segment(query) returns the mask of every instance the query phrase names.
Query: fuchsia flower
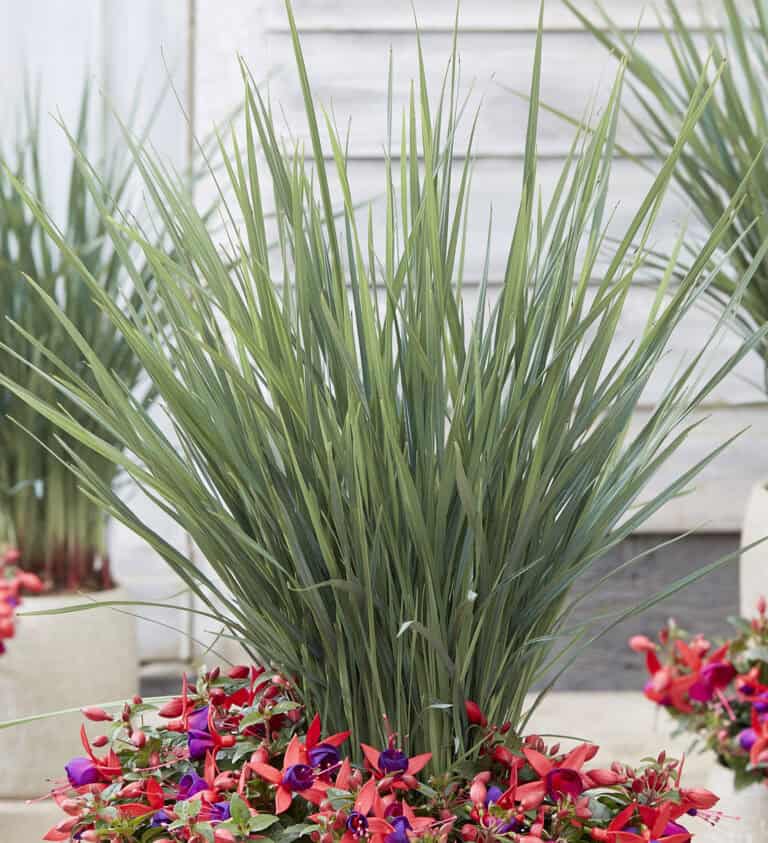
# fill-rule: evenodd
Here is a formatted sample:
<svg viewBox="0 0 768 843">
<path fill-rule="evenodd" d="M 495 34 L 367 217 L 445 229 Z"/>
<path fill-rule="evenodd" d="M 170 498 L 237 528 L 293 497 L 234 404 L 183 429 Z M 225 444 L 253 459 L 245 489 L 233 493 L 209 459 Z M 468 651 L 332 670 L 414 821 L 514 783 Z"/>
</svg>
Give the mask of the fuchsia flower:
<svg viewBox="0 0 768 843">
<path fill-rule="evenodd" d="M 676 807 L 671 801 L 659 809 L 637 804 L 630 804 L 613 819 L 606 829 L 592 829 L 591 834 L 594 840 L 609 843 L 671 843 L 690 843 L 692 835 L 682 826 L 673 820 L 672 816 L 676 813 Z M 636 816 L 640 817 L 640 827 L 633 825 Z"/>
<path fill-rule="evenodd" d="M 404 752 L 395 746 L 395 735 L 391 735 L 389 741 L 387 749 L 381 751 L 361 742 L 361 747 L 369 767 L 377 779 L 387 779 L 389 784 L 394 788 L 410 788 L 416 783 L 413 777 L 425 767 L 432 757 L 431 753 L 420 754 L 409 758 Z"/>
<path fill-rule="evenodd" d="M 293 736 L 286 750 L 282 770 L 278 770 L 270 765 L 252 760 L 249 767 L 264 780 L 276 786 L 275 811 L 279 815 L 290 807 L 294 794 L 298 793 L 306 800 L 318 805 L 324 797 L 327 784 L 315 774 L 308 762 L 306 751 L 297 737 Z"/>
<path fill-rule="evenodd" d="M 290 683 L 279 675 L 260 680 L 256 671 L 237 670 L 232 678 L 215 671 L 202 672 L 193 686 L 184 678 L 182 693 L 164 712 L 170 723 L 144 722 L 141 698 L 125 705 L 105 734 L 89 743 L 84 726 L 80 733 L 86 753 L 66 765 L 67 779 L 56 786 L 52 794 L 64 815 L 44 839 L 72 843 L 117 843 L 127 838 L 165 843 L 239 843 L 260 838 L 279 839 L 291 825 L 309 823 L 312 843 L 448 843 L 459 836 L 468 843 L 489 843 L 498 838 L 514 843 L 543 843 L 554 840 L 590 840 L 606 843 L 686 843 L 691 837 L 678 820 L 684 815 L 707 812 L 717 798 L 705 791 L 686 791 L 679 782 L 680 762 L 659 760 L 634 770 L 616 764 L 608 770 L 587 767 L 597 748 L 585 743 L 565 753 L 534 736 L 521 741 L 505 729 L 486 724 L 482 751 L 473 772 L 470 760 L 467 772 L 439 772 L 433 779 L 415 779 L 432 757 L 428 754 L 408 756 L 391 735 L 383 751 L 364 745 L 367 773 L 339 752 L 347 731 L 323 738 L 318 715 L 302 731 L 303 713 L 295 708 Z M 107 719 L 99 709 L 86 710 L 98 722 Z M 255 711 L 261 716 L 242 726 L 243 719 Z M 105 747 L 103 756 L 94 752 L 95 743 Z"/>
</svg>

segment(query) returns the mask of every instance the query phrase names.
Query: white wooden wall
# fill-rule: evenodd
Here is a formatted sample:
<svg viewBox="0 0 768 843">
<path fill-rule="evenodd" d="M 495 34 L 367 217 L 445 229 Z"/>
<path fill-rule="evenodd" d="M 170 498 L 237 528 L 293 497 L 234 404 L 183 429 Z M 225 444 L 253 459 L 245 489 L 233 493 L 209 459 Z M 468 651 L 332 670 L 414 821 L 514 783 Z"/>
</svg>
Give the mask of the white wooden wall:
<svg viewBox="0 0 768 843">
<path fill-rule="evenodd" d="M 281 106 L 293 131 L 302 136 L 301 98 L 293 68 L 290 42 L 281 0 L 143 0 L 124 5 L 114 0 L 28 0 L 22 5 L 12 0 L 0 0 L 0 68 L 5 87 L 20 85 L 19 58 L 26 49 L 27 63 L 44 76 L 46 100 L 72 111 L 84 64 L 118 103 L 126 102 L 141 75 L 148 94 L 158 91 L 170 66 L 180 97 L 200 134 L 227 115 L 239 100 L 241 87 L 237 53 L 245 58 L 257 78 L 269 79 L 270 97 Z M 315 93 L 344 126 L 350 118 L 353 183 L 358 198 L 381 193 L 382 151 L 386 130 L 386 81 L 389 50 L 394 53 L 396 109 L 404 103 L 416 67 L 411 0 L 293 0 Z M 504 88 L 528 89 L 539 0 L 463 0 L 460 47 L 463 80 L 483 96 L 469 234 L 471 247 L 467 267 L 470 281 L 478 279 L 489 206 L 493 205 L 496 232 L 508 231 L 518 198 L 527 105 Z M 762 375 L 758 360 L 751 358 L 718 389 L 703 413 L 707 418 L 659 479 L 660 484 L 701 458 L 724 439 L 742 428 L 747 431 L 700 479 L 691 493 L 670 504 L 647 525 L 648 531 L 675 532 L 693 528 L 715 531 L 737 531 L 749 486 L 768 474 L 768 418 L 760 386 Z M 582 32 L 559 0 L 548 0 L 544 54 L 543 101 L 579 114 L 595 96 L 598 103 L 612 82 L 615 64 L 589 36 Z M 118 525 L 113 530 L 114 555 L 122 581 L 141 599 L 154 599 L 173 593 L 177 586 L 153 553 Z M 415 0 L 431 82 L 436 85 L 450 50 L 455 5 L 449 0 Z M 678 332 L 637 417 L 640 423 L 676 367 L 696 350 L 712 322 L 707 314 L 697 311 Z M 540 137 L 542 190 L 551 191 L 570 140 L 570 132 L 559 120 L 542 114 Z M 650 179 L 629 161 L 617 161 L 612 179 L 617 228 L 627 222 Z M 189 127 L 172 97 L 164 105 L 155 140 L 164 153 L 183 166 L 189 143 Z M 145 622 L 141 627 L 142 654 L 146 660 L 178 658 L 179 639 Z M 633 340 L 644 321 L 652 294 L 640 285 L 632 293 L 620 334 L 622 344 Z M 658 225 L 658 243 L 669 243 L 690 214 L 683 199 L 670 196 Z M 644 14 L 639 41 L 665 67 L 670 63 L 652 13 Z M 633 30 L 641 9 L 637 0 L 603 0 L 613 18 Z M 501 250 L 492 252 L 491 273 L 498 286 L 504 259 Z M 156 616 L 165 623 L 182 628 L 184 616 L 171 610 Z M 164 523 L 163 532 L 183 546 L 184 539 L 173 524 Z M 631 149 L 640 149 L 637 139 L 625 127 L 620 140 Z M 685 13 L 693 17 L 702 0 L 682 0 Z M 719 355 L 737 347 L 735 337 L 725 337 Z M 716 8 L 717 0 L 705 0 L 704 7 Z M 135 507 L 149 506 L 134 496 Z M 504 236 L 495 241 L 503 249 Z"/>
</svg>

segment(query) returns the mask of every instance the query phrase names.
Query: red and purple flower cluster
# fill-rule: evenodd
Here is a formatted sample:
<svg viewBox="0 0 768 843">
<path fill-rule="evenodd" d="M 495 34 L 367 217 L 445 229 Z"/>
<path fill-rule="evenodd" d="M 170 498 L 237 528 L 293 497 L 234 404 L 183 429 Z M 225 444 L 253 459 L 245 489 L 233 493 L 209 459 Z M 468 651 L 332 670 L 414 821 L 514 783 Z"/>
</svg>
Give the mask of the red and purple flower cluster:
<svg viewBox="0 0 768 843">
<path fill-rule="evenodd" d="M 5 641 L 14 637 L 16 629 L 15 612 L 21 602 L 23 592 L 40 593 L 43 589 L 43 584 L 37 575 L 23 570 L 19 564 L 21 555 L 14 548 L 6 551 L 0 556 L 0 656 L 6 651 Z"/>
<path fill-rule="evenodd" d="M 669 711 L 672 716 L 700 738 L 706 746 L 715 752 L 721 764 L 734 771 L 737 787 L 757 782 L 768 782 L 768 622 L 765 598 L 760 598 L 756 617 L 750 620 L 738 619 L 733 620 L 739 634 L 715 647 L 701 635 L 691 636 L 680 630 L 672 620 L 659 634 L 658 643 L 640 635 L 630 639 L 630 648 L 645 655 L 649 679 L 645 687 L 645 696 Z"/>
<path fill-rule="evenodd" d="M 713 823 L 719 818 L 711 810 L 718 798 L 706 790 L 687 790 L 680 785 L 681 763 L 664 757 L 635 769 L 615 762 L 609 769 L 589 766 L 598 748 L 584 742 L 566 753 L 537 737 L 517 738 L 508 726 L 490 727 L 478 707 L 469 701 L 465 712 L 481 748 L 475 760 L 466 760 L 449 772 L 429 769 L 431 754 L 409 754 L 393 733 L 382 748 L 362 744 L 359 765 L 342 752 L 350 733 L 323 735 L 319 716 L 306 721 L 293 684 L 284 676 L 267 674 L 263 668 L 237 666 L 224 675 L 218 669 L 200 672 L 194 685 L 184 678 L 181 695 L 156 708 L 135 697 L 115 718 L 100 708 L 83 709 L 86 718 L 101 725 L 101 734 L 89 738 L 84 724 L 81 733 L 84 754 L 66 764 L 66 777 L 51 792 L 66 816 L 45 836 L 44 840 L 125 843 L 229 843 L 266 838 L 281 843 L 300 839 L 318 843 L 486 843 L 498 839 L 516 843 L 552 841 L 615 843 L 688 843 L 693 837 L 682 822 L 697 815 Z"/>
</svg>

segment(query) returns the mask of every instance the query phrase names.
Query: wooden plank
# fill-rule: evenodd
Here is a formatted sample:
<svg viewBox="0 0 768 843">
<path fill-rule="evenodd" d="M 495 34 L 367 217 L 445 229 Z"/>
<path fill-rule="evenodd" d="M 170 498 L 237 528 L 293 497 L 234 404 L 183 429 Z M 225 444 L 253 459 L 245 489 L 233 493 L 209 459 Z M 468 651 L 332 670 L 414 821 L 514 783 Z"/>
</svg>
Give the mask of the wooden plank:
<svg viewBox="0 0 768 843">
<path fill-rule="evenodd" d="M 223 3 L 218 0 L 197 0 L 196 65 L 195 84 L 198 133 L 203 137 L 214 124 L 222 120 L 242 101 L 243 91 L 238 54 L 247 52 L 249 67 L 257 80 L 267 77 L 270 65 L 265 25 L 265 6 L 268 0 L 235 0 Z"/>
<path fill-rule="evenodd" d="M 101 73 L 102 85 L 117 113 L 123 116 L 129 115 L 138 103 L 134 124 L 136 131 L 143 130 L 151 116 L 155 112 L 150 136 L 152 145 L 163 158 L 181 170 L 186 164 L 188 128 L 184 112 L 190 101 L 187 58 L 187 3 L 176 0 L 136 0 L 128 5 L 117 0 L 105 0 L 101 5 L 103 40 Z"/>
<path fill-rule="evenodd" d="M 759 407 L 723 408 L 711 408 L 696 416 L 705 420 L 691 434 L 689 440 L 659 473 L 649 487 L 650 494 L 658 490 L 710 453 L 730 437 L 744 431 L 735 442 L 703 471 L 690 493 L 679 497 L 669 503 L 647 523 L 642 532 L 676 533 L 693 528 L 701 532 L 735 532 L 739 530 L 747 498 L 752 485 L 768 477 L 768 451 L 764 446 L 768 433 L 768 408 L 763 405 Z M 638 414 L 633 422 L 631 433 L 648 420 L 648 410 Z"/>
<path fill-rule="evenodd" d="M 100 17 L 96 3 L 51 3 L 44 0 L 29 0 L 29 2 L 4 4 L 4 19 L 0 31 L 0 77 L 3 81 L 3 96 L 0 109 L 4 130 L 0 148 L 9 150 L 16 141 L 19 128 L 17 117 L 24 101 L 25 76 L 39 92 L 39 102 L 42 170 L 45 174 L 45 202 L 59 220 L 66 206 L 66 190 L 69 177 L 71 156 L 65 135 L 53 120 L 60 116 L 69 126 L 77 121 L 85 78 L 99 68 Z"/>
<path fill-rule="evenodd" d="M 309 75 L 317 101 L 331 112 L 338 126 L 350 129 L 350 154 L 354 157 L 379 157 L 387 139 L 387 83 L 390 48 L 394 58 L 393 101 L 397 139 L 401 112 L 407 105 L 412 80 L 417 74 L 416 40 L 412 33 L 312 33 L 302 39 Z M 475 152 L 489 156 L 523 154 L 528 107 L 526 99 L 512 92 L 528 92 L 535 45 L 534 35 L 523 33 L 467 33 L 459 39 L 463 93 L 471 92 L 464 126 L 459 129 L 456 149 L 463 151 L 476 107 L 479 111 Z M 548 33 L 543 45 L 542 103 L 578 118 L 605 104 L 617 70 L 617 61 L 586 32 L 566 33 Z M 269 38 L 273 75 L 269 88 L 273 102 L 283 112 L 288 126 L 301 139 L 306 138 L 302 96 L 297 80 L 289 36 L 276 33 Z M 425 33 L 422 38 L 428 84 L 434 99 L 439 91 L 452 43 L 451 34 Z M 567 153 L 574 131 L 556 115 L 542 111 L 539 128 L 539 150 L 542 155 L 557 156 Z M 672 59 L 660 33 L 641 33 L 637 41 L 661 72 L 672 71 Z M 647 149 L 625 118 L 619 126 L 619 142 L 635 154 Z M 636 110 L 634 93 L 625 88 L 623 103 L 629 110 Z M 247 61 L 259 59 L 244 41 L 243 54 Z"/>
<path fill-rule="evenodd" d="M 413 10 L 410 0 L 391 0 L 387 4 L 371 0 L 294 0 L 293 5 L 298 24 L 303 31 L 319 30 L 360 31 L 376 30 L 391 32 L 411 31 L 413 27 Z M 503 31 L 534 30 L 537 24 L 540 0 L 472 0 L 462 4 L 459 21 L 462 30 Z M 639 3 L 634 0 L 604 0 L 603 5 L 612 19 L 620 26 L 632 30 L 639 25 L 643 30 L 657 28 L 657 20 L 652 3 Z M 419 25 L 424 32 L 453 30 L 456 4 L 445 0 L 418 0 L 414 5 Z M 545 9 L 544 25 L 549 30 L 572 31 L 581 27 L 571 12 L 561 2 L 547 2 Z M 687 21 L 699 23 L 701 9 L 714 20 L 722 6 L 718 0 L 678 0 L 678 4 Z M 271 30 L 285 31 L 286 19 L 282 0 L 272 0 L 268 13 L 268 25 Z M 595 8 L 589 3 L 583 3 L 585 12 L 589 13 Z"/>
<path fill-rule="evenodd" d="M 467 226 L 467 252 L 465 262 L 465 278 L 474 282 L 482 277 L 486 254 L 489 220 L 493 219 L 489 259 L 489 275 L 492 280 L 502 279 L 520 198 L 522 163 L 514 160 L 481 160 L 474 163 Z M 653 179 L 653 175 L 632 161 L 618 158 L 614 163 L 609 187 L 606 220 L 612 215 L 608 231 L 610 236 L 621 236 L 626 231 Z M 382 161 L 353 161 L 349 168 L 349 176 L 354 202 L 371 203 L 375 240 L 381 248 L 386 209 L 383 199 L 385 184 L 385 169 Z M 650 243 L 659 250 L 668 250 L 675 242 L 683 225 L 687 225 L 691 239 L 703 236 L 703 229 L 691 219 L 692 215 L 683 197 L 671 190 L 661 207 Z M 544 208 L 550 203 L 564 164 L 557 160 L 542 160 L 539 167 L 538 182 Z M 368 206 L 360 210 L 360 223 L 366 231 Z M 338 205 L 342 199 L 332 178 L 334 202 Z M 606 246 L 605 257 L 600 258 L 598 267 L 605 265 L 609 250 Z M 461 164 L 457 164 L 455 184 L 457 184 Z"/>
</svg>

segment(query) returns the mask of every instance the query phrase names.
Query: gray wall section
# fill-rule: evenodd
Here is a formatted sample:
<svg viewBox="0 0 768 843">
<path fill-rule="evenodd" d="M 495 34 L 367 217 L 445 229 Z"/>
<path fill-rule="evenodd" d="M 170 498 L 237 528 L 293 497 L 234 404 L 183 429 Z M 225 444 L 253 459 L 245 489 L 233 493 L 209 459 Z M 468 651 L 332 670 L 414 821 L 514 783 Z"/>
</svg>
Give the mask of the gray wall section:
<svg viewBox="0 0 768 843">
<path fill-rule="evenodd" d="M 672 614 L 680 628 L 717 638 L 728 635 L 731 628 L 726 619 L 739 613 L 739 572 L 736 558 L 637 617 L 620 624 L 578 657 L 556 684 L 557 690 L 631 690 L 643 687 L 646 676 L 643 659 L 628 649 L 627 642 L 631 635 L 641 633 L 653 638 Z M 734 552 L 739 547 L 738 534 L 700 534 L 688 537 L 652 553 L 616 576 L 599 592 L 586 599 L 574 616 L 575 624 L 599 613 L 611 612 L 622 606 L 635 604 L 709 563 Z M 605 558 L 598 562 L 582 584 L 586 588 L 614 567 L 668 540 L 669 536 L 647 534 L 630 537 Z"/>
</svg>

